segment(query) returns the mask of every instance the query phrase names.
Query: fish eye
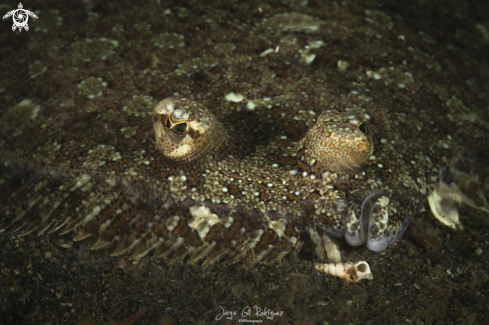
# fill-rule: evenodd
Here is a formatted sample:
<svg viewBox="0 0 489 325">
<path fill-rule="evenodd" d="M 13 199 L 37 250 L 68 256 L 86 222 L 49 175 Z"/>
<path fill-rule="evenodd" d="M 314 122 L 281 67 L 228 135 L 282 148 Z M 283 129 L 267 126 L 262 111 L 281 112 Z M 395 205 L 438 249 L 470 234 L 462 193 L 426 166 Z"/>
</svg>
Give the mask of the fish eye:
<svg viewBox="0 0 489 325">
<path fill-rule="evenodd" d="M 358 126 L 358 128 L 362 133 L 367 134 L 368 134 L 368 129 L 365 123 L 362 120 Z"/>
<path fill-rule="evenodd" d="M 165 121 L 164 125 L 167 130 L 172 130 L 177 133 L 180 134 L 185 134 L 188 129 L 188 121 L 182 122 L 181 122 L 174 124 L 171 119 L 171 114 L 174 112 L 171 112 L 167 117 Z"/>
<path fill-rule="evenodd" d="M 174 130 L 178 133 L 184 134 L 187 131 L 188 127 L 188 122 L 184 122 L 182 123 L 174 124 L 173 127 Z"/>
</svg>

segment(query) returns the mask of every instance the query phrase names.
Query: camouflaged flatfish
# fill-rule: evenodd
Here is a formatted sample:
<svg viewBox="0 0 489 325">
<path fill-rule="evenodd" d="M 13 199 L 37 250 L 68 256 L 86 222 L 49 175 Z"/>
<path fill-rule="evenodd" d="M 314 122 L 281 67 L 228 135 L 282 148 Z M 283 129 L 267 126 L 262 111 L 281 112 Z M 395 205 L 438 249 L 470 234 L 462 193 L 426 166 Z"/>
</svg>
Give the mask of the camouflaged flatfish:
<svg viewBox="0 0 489 325">
<path fill-rule="evenodd" d="M 57 39 L 57 44 L 47 44 L 31 67 L 32 84 L 24 100 L 6 95 L 1 111 L 0 168 L 0 232 L 20 235 L 73 234 L 75 242 L 92 236 L 97 239 L 90 249 L 109 247 L 114 255 L 171 257 L 179 261 L 213 263 L 222 260 L 233 262 L 251 253 L 256 261 L 267 263 L 280 260 L 308 235 L 317 259 L 340 260 L 333 238 L 343 238 L 352 246 L 366 244 L 371 251 L 382 251 L 402 235 L 413 218 L 427 206 L 442 223 L 459 228 L 458 210 L 463 203 L 488 212 L 487 145 L 487 98 L 477 80 L 487 81 L 487 67 L 452 46 L 450 55 L 428 35 L 404 29 L 402 38 L 386 12 L 366 11 L 361 14 L 329 8 L 302 13 L 267 10 L 242 23 L 225 11 L 211 10 L 196 5 L 184 15 L 166 14 L 164 25 L 113 28 L 121 41 L 109 40 L 102 31 L 92 30 L 88 39 L 66 27 L 71 40 Z M 31 33 L 30 45 L 15 58 L 29 58 L 29 49 L 41 49 L 42 35 Z M 53 47 L 70 49 L 70 55 L 61 59 L 52 54 Z M 463 79 L 458 75 L 461 60 L 473 66 Z M 209 38 L 206 30 L 197 29 L 204 20 L 208 30 L 219 31 Z M 107 16 L 104 24 L 118 26 L 116 16 Z"/>
</svg>

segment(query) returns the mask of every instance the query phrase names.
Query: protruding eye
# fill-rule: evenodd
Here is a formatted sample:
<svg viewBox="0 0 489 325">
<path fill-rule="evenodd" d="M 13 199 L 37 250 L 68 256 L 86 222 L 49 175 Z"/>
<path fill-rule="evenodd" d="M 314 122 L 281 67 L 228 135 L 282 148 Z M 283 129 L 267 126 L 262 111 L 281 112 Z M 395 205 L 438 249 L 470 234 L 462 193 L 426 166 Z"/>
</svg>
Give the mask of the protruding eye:
<svg viewBox="0 0 489 325">
<path fill-rule="evenodd" d="M 306 162 L 306 168 L 299 163 L 298 168 L 304 169 L 322 177 L 324 172 L 336 173 L 341 176 L 345 173 L 352 175 L 364 170 L 373 152 L 373 142 L 369 122 L 356 115 L 340 113 L 334 110 L 326 110 L 319 116 L 315 125 L 309 129 L 302 141 L 305 151 L 302 161 Z"/>
<path fill-rule="evenodd" d="M 208 155 L 212 155 L 215 160 L 221 160 L 228 156 L 234 146 L 223 123 L 222 124 L 211 111 L 201 104 L 185 98 L 179 97 L 172 97 L 161 100 L 153 110 L 153 114 L 154 118 L 153 125 L 155 133 L 155 142 L 157 149 L 161 151 L 168 159 L 176 161 L 187 162 L 205 159 Z M 354 125 L 361 121 L 358 119 Z"/>
<path fill-rule="evenodd" d="M 181 122 L 174 124 L 171 119 L 171 114 L 173 113 L 170 113 L 167 117 L 165 121 L 165 127 L 167 130 L 171 130 L 179 134 L 185 134 L 188 129 L 188 122 Z"/>
<path fill-rule="evenodd" d="M 368 134 L 368 129 L 365 123 L 362 120 L 358 126 L 358 128 L 362 133 L 367 134 Z"/>
<path fill-rule="evenodd" d="M 178 133 L 184 134 L 187 131 L 188 127 L 188 123 L 186 122 L 182 122 L 184 123 L 174 124 L 172 129 Z"/>
</svg>

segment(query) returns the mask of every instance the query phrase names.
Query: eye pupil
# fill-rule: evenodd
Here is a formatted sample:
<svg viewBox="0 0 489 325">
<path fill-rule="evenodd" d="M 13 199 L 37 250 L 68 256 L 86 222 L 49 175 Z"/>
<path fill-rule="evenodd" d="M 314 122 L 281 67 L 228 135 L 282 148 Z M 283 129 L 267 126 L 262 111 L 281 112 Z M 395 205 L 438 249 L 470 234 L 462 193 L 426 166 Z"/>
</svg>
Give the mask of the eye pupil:
<svg viewBox="0 0 489 325">
<path fill-rule="evenodd" d="M 358 128 L 362 133 L 366 134 L 368 133 L 368 129 L 364 122 L 362 122 L 358 125 Z"/>
<path fill-rule="evenodd" d="M 185 134 L 188 128 L 188 122 L 182 122 L 175 124 L 174 125 L 171 119 L 171 112 L 166 119 L 164 124 L 166 129 L 171 130 L 177 133 L 181 134 Z"/>
<path fill-rule="evenodd" d="M 176 132 L 181 133 L 185 133 L 187 130 L 187 123 L 185 122 L 183 123 L 175 124 L 173 127 Z"/>
<path fill-rule="evenodd" d="M 172 125 L 170 120 L 169 116 L 168 116 L 165 122 L 165 127 L 167 128 L 171 128 L 171 124 Z"/>
</svg>

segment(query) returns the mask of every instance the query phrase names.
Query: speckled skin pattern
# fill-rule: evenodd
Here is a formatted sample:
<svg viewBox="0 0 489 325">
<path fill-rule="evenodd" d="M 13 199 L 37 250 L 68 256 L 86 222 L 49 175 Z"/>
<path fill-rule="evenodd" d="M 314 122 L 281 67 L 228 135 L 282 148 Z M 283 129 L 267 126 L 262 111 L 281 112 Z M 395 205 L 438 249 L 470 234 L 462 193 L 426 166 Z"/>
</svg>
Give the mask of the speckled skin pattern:
<svg viewBox="0 0 489 325">
<path fill-rule="evenodd" d="M 46 72 L 33 76 L 29 89 L 18 88 L 24 100 L 9 91 L 2 99 L 0 141 L 1 176 L 0 231 L 20 234 L 73 233 L 76 241 L 95 236 L 97 240 L 92 249 L 111 246 L 114 255 L 129 254 L 136 259 L 149 254 L 210 263 L 220 260 L 236 261 L 251 253 L 255 261 L 272 262 L 280 259 L 309 236 L 317 259 L 326 259 L 327 236 L 343 238 L 351 245 L 366 244 L 371 250 L 381 251 L 400 237 L 416 214 L 428 207 L 428 197 L 435 216 L 450 225 L 458 225 L 458 208 L 464 203 L 487 211 L 487 156 L 481 153 L 487 142 L 488 127 L 487 116 L 488 68 L 484 62 L 466 55 L 455 46 L 438 45 L 431 35 L 415 32 L 383 11 L 351 11 L 334 5 L 263 7 L 245 21 L 237 21 L 236 10 L 250 10 L 247 3 L 234 8 L 232 17 L 225 7 L 213 10 L 197 2 L 165 14 L 156 2 L 135 11 L 148 18 L 147 25 L 121 26 L 113 15 L 105 17 L 103 24 L 89 14 L 90 29 L 84 34 L 74 33 L 67 24 L 56 41 L 45 45 L 40 33 L 30 33 L 24 50 L 19 53 L 19 62 L 36 49 Z M 29 71 L 6 66 L 12 77 Z M 61 10 L 69 21 L 76 18 L 75 11 Z M 213 40 L 206 37 L 208 30 L 222 30 Z M 121 8 L 122 15 L 135 15 L 134 10 Z M 71 56 L 63 56 L 59 49 L 70 49 Z M 362 44 L 352 41 L 361 35 Z M 461 69 L 466 72 L 464 79 L 459 77 Z"/>
</svg>

